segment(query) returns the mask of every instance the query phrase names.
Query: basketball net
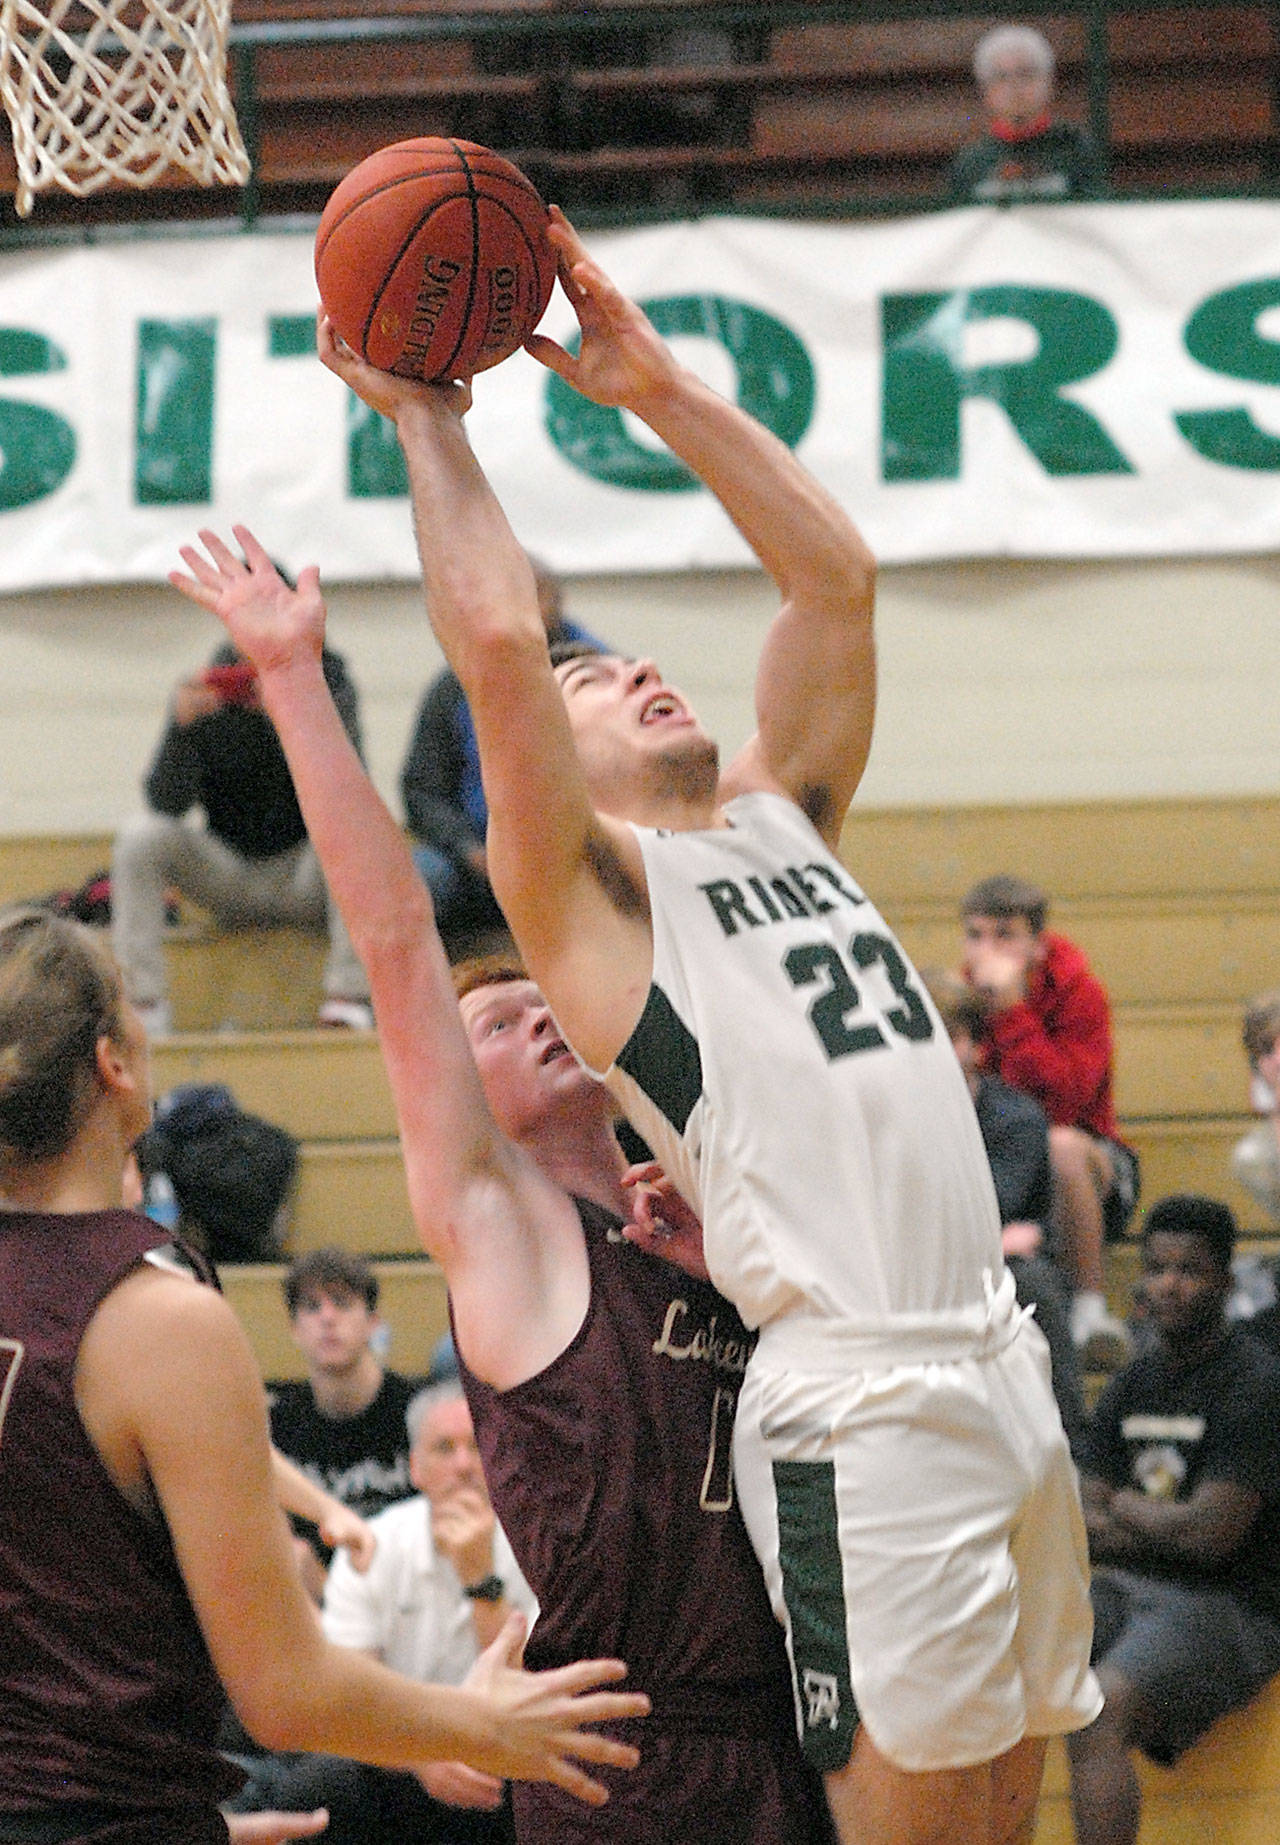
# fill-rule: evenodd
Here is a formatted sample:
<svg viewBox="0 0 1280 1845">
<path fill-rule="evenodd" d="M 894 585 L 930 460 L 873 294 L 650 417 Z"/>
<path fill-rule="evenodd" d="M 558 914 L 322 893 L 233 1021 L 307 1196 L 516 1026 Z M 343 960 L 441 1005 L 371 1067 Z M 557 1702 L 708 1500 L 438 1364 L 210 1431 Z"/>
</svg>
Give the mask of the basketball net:
<svg viewBox="0 0 1280 1845">
<path fill-rule="evenodd" d="M 18 180 L 16 210 L 25 218 L 31 211 L 35 192 L 54 184 L 83 197 L 115 181 L 139 188 L 151 185 L 167 168 L 180 168 L 202 185 L 246 183 L 250 170 L 225 81 L 230 0 L 46 0 L 2 0 L 0 7 L 0 97 L 12 125 Z"/>
</svg>

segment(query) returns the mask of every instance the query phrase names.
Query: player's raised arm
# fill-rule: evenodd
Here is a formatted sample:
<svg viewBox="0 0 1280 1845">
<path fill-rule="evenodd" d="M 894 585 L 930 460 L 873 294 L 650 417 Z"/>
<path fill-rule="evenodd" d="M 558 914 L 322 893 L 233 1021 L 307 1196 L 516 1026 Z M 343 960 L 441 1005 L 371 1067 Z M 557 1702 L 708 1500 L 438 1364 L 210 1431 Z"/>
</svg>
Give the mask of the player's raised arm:
<svg viewBox="0 0 1280 1845">
<path fill-rule="evenodd" d="M 581 1240 L 572 1211 L 526 1157 L 498 1130 L 484 1096 L 459 1015 L 447 959 L 436 931 L 429 894 L 414 865 L 404 836 L 373 786 L 342 725 L 322 673 L 321 658 L 326 612 L 315 569 L 301 571 L 296 591 L 284 582 L 251 531 L 236 527 L 242 558 L 209 530 L 201 534 L 203 549 L 183 548 L 188 574 L 173 572 L 174 586 L 220 618 L 241 652 L 257 666 L 262 697 L 285 751 L 307 830 L 369 978 L 382 1049 L 395 1099 L 415 1223 L 424 1247 L 443 1265 L 461 1324 L 471 1325 L 471 1300 L 483 1309 L 474 1316 L 499 1358 L 521 1363 L 522 1343 L 551 1316 L 545 1289 L 564 1290 L 563 1274 Z M 479 1374 L 497 1384 L 483 1344 L 468 1341 L 468 1357 Z M 542 1248 L 545 1242 L 562 1253 L 558 1264 L 547 1264 Z"/>
<path fill-rule="evenodd" d="M 622 294 L 593 260 L 561 212 L 553 211 L 552 237 L 561 259 L 560 279 L 580 320 L 583 341 L 576 356 L 537 334 L 527 342 L 530 352 L 594 402 L 624 407 L 639 417 L 714 493 L 782 593 L 782 606 L 766 640 L 757 675 L 758 735 L 724 775 L 724 794 L 775 784 L 799 803 L 833 844 L 868 757 L 874 716 L 873 557 L 846 513 L 775 435 L 680 366 L 640 309 Z"/>
<path fill-rule="evenodd" d="M 531 567 L 471 449 L 462 420 L 470 397 L 465 385 L 423 385 L 391 377 L 354 358 L 321 316 L 317 343 L 322 360 L 372 407 L 394 421 L 407 464 L 428 609 L 433 629 L 466 694 L 475 726 L 489 811 L 488 864 L 491 880 L 530 969 L 562 1018 L 584 1056 L 605 1065 L 629 1034 L 648 986 L 650 945 L 645 929 L 639 855 L 629 830 L 595 811 L 577 754 L 559 687 L 553 674 Z M 572 986 L 579 981 L 610 997 L 615 1018 L 579 1021 L 574 1015 Z M 571 961 L 575 970 L 572 983 L 562 976 Z"/>
</svg>

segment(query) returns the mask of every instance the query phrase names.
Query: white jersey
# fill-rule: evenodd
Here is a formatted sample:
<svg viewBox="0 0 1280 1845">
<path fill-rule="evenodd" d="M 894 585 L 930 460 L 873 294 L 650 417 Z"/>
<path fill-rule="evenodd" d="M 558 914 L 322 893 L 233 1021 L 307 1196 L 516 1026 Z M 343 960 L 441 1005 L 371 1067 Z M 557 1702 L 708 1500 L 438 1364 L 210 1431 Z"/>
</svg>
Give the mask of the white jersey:
<svg viewBox="0 0 1280 1845">
<path fill-rule="evenodd" d="M 728 827 L 694 832 L 635 829 L 644 856 L 654 933 L 654 976 L 643 1016 L 606 1079 L 659 1161 L 703 1218 L 706 1262 L 716 1284 L 753 1328 L 795 1308 L 872 1339 L 953 1318 L 968 1324 L 1002 1266 L 999 1217 L 990 1171 L 970 1095 L 945 1029 L 915 973 L 881 917 L 793 802 L 775 794 L 754 792 L 728 804 Z"/>
</svg>

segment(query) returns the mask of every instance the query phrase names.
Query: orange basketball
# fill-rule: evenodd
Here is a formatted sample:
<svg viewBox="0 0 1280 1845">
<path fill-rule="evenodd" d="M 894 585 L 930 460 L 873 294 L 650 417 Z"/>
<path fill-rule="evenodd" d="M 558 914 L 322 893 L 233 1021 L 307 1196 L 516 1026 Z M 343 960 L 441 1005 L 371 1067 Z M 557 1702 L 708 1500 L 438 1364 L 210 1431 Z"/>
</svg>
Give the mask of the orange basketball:
<svg viewBox="0 0 1280 1845">
<path fill-rule="evenodd" d="M 315 273 L 321 301 L 342 340 L 372 365 L 395 375 L 427 381 L 466 378 L 497 363 L 519 349 L 544 313 L 554 283 L 557 263 L 547 236 L 548 212 L 538 192 L 517 167 L 493 151 L 468 141 L 424 136 L 395 143 L 365 158 L 340 182 L 325 206 L 315 240 Z"/>
</svg>

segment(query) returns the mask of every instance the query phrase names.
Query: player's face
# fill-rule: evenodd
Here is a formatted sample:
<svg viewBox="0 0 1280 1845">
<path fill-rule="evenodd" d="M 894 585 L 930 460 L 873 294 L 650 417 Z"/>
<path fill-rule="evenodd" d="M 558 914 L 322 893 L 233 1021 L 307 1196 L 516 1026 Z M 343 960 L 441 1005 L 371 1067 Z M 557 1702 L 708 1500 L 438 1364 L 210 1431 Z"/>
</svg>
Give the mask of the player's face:
<svg viewBox="0 0 1280 1845">
<path fill-rule="evenodd" d="M 670 781 L 672 789 L 701 797 L 708 785 L 714 794 L 717 750 L 683 696 L 665 683 L 655 664 L 649 659 L 628 660 L 616 655 L 586 655 L 566 661 L 556 669 L 578 754 L 594 797 L 604 806 L 616 800 L 625 808 L 627 794 L 638 787 L 651 787 L 655 773 Z"/>
<path fill-rule="evenodd" d="M 1047 113 L 1052 93 L 1052 77 L 1024 53 L 1011 52 L 1001 56 L 989 74 L 983 90 L 984 99 L 992 117 L 1018 128 L 1029 127 Z"/>
<path fill-rule="evenodd" d="M 434 1506 L 462 1490 L 485 1491 L 484 1478 L 470 1412 L 465 1400 L 461 1397 L 436 1404 L 424 1418 L 411 1453 L 411 1475 L 414 1483 Z"/>
<path fill-rule="evenodd" d="M 583 1070 L 567 1046 L 538 987 L 529 980 L 513 980 L 479 987 L 462 997 L 460 1011 L 489 1105 L 501 1129 L 518 1141 L 562 1105 L 598 1091 L 599 1085 Z"/>
<path fill-rule="evenodd" d="M 1159 1231 L 1150 1236 L 1144 1243 L 1141 1286 L 1150 1319 L 1169 1342 L 1211 1332 L 1220 1321 L 1231 1279 L 1216 1265 L 1205 1239 L 1197 1234 Z"/>
<path fill-rule="evenodd" d="M 309 1365 L 315 1371 L 338 1374 L 352 1370 L 365 1355 L 376 1324 L 376 1317 L 361 1296 L 342 1288 L 308 1291 L 300 1299 L 292 1321 L 293 1336 Z"/>
</svg>

